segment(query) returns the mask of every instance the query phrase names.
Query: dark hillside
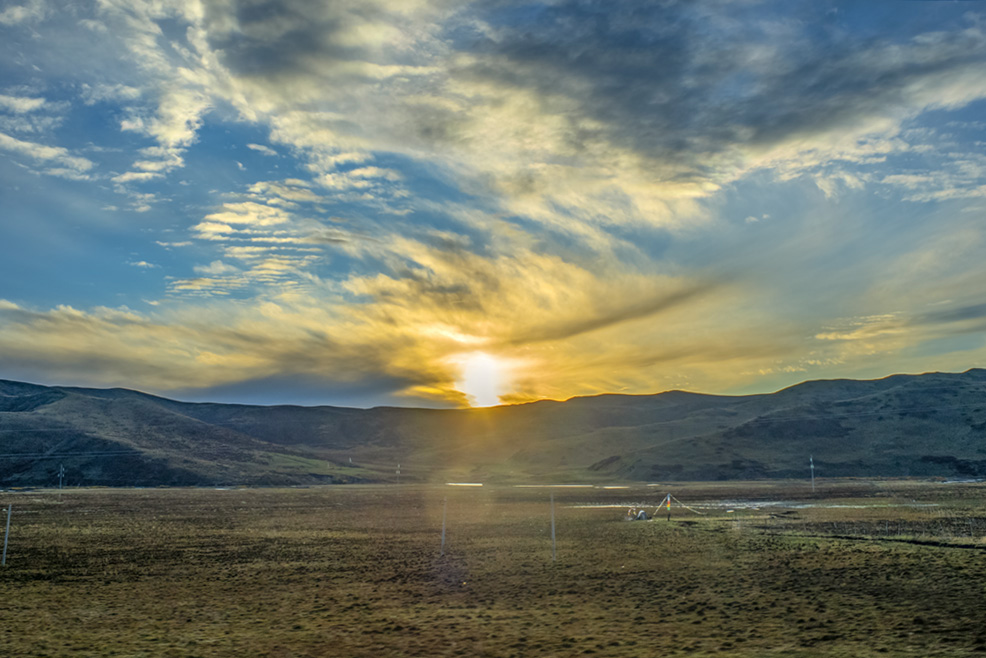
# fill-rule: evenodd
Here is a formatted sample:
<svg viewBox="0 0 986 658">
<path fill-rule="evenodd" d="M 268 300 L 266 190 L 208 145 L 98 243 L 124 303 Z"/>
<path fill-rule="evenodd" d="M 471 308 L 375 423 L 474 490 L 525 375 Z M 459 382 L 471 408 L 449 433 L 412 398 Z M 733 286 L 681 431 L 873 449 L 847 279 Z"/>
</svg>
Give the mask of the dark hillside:
<svg viewBox="0 0 986 658">
<path fill-rule="evenodd" d="M 959 374 L 897 375 L 873 381 L 839 380 L 805 382 L 770 395 L 714 396 L 678 391 L 646 396 L 608 395 L 472 410 L 272 406 L 184 403 L 124 389 L 95 390 L 0 381 L 0 485 L 52 485 L 62 464 L 69 484 L 149 485 L 170 484 L 293 484 L 396 480 L 398 463 L 404 480 L 460 478 L 508 481 L 555 480 L 643 480 L 805 477 L 809 455 L 813 456 L 819 476 L 909 476 L 986 477 L 986 370 L 976 369 Z"/>
</svg>

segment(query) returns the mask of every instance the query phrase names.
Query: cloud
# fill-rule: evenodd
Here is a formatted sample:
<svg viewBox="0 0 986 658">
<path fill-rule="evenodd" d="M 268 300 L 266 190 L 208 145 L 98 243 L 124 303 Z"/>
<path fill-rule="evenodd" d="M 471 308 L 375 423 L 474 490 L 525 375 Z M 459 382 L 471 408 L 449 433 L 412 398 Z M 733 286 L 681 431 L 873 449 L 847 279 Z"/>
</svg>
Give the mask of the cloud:
<svg viewBox="0 0 986 658">
<path fill-rule="evenodd" d="M 207 293 L 210 295 L 224 295 L 229 293 L 227 289 L 243 287 L 244 282 L 241 280 L 237 281 L 227 278 L 196 277 L 189 279 L 176 279 L 169 284 L 170 291 L 177 292 Z"/>
<path fill-rule="evenodd" d="M 32 112 L 43 108 L 46 102 L 44 98 L 26 97 L 11 96 L 0 94 L 0 107 L 8 111 L 20 114 Z"/>
<path fill-rule="evenodd" d="M 967 145 L 949 144 L 950 153 L 948 158 L 935 158 L 935 166 L 903 173 L 884 176 L 880 181 L 881 184 L 906 190 L 905 200 L 924 203 L 940 201 L 981 198 L 986 196 L 986 157 Z"/>
<path fill-rule="evenodd" d="M 331 190 L 374 190 L 379 191 L 381 185 L 385 182 L 396 182 L 401 180 L 401 175 L 396 170 L 384 169 L 377 167 L 361 167 L 347 171 L 333 172 L 324 174 L 318 178 L 319 185 Z"/>
<path fill-rule="evenodd" d="M 161 178 L 161 174 L 150 172 L 126 172 L 126 173 L 115 176 L 110 179 L 114 182 L 120 184 L 135 182 L 147 182 L 156 179 Z"/>
<path fill-rule="evenodd" d="M 206 266 L 196 266 L 194 269 L 197 274 L 206 275 L 218 275 L 235 274 L 240 272 L 239 268 L 226 264 L 220 260 L 216 260 Z"/>
<path fill-rule="evenodd" d="M 390 169 L 373 166 L 361 167 L 350 170 L 345 173 L 352 178 L 375 179 L 382 179 L 393 182 L 399 181 L 403 178 L 400 172 Z"/>
<path fill-rule="evenodd" d="M 86 105 L 92 105 L 102 102 L 130 102 L 138 100 L 141 96 L 141 90 L 135 87 L 123 84 L 109 84 L 101 83 L 93 84 L 83 83 L 81 86 L 81 94 L 83 101 Z"/>
<path fill-rule="evenodd" d="M 267 181 L 256 182 L 249 187 L 249 193 L 269 204 L 295 206 L 300 202 L 307 203 L 316 203 L 324 199 L 311 191 L 307 182 L 295 179 L 289 179 L 283 182 Z"/>
<path fill-rule="evenodd" d="M 245 146 L 250 149 L 258 152 L 266 156 L 273 157 L 277 157 L 278 153 L 274 150 L 267 146 L 262 145 L 258 144 L 249 143 Z"/>
<path fill-rule="evenodd" d="M 811 357 L 802 357 L 801 362 L 811 369 L 835 366 L 863 370 L 892 359 L 893 372 L 919 372 L 928 370 L 928 350 L 934 350 L 934 364 L 931 368 L 942 370 L 952 369 L 957 370 L 982 360 L 985 351 L 981 336 L 986 329 L 986 303 L 981 302 L 960 306 L 950 301 L 934 304 L 931 310 L 906 311 L 844 319 L 815 335 L 815 339 L 825 344 L 823 348 L 810 351 Z"/>
<path fill-rule="evenodd" d="M 817 334 L 815 338 L 819 340 L 832 341 L 843 341 L 870 340 L 881 337 L 903 333 L 905 329 L 904 324 L 896 314 L 888 314 L 877 316 L 871 316 L 851 320 L 848 327 L 841 329 L 834 329 Z"/>
<path fill-rule="evenodd" d="M 83 181 L 87 181 L 93 178 L 89 175 L 85 174 L 75 169 L 64 167 L 50 167 L 42 170 L 44 174 L 68 180 Z"/>
<path fill-rule="evenodd" d="M 15 87 L 12 94 L 0 94 L 0 131 L 9 134 L 24 134 L 43 135 L 51 142 L 56 129 L 63 125 L 71 105 L 64 101 L 52 101 L 37 95 L 37 90 L 29 87 Z M 78 176 L 78 172 L 73 176 L 61 176 L 66 177 Z"/>
<path fill-rule="evenodd" d="M 391 400 L 456 406 L 467 401 L 457 387 L 456 355 L 480 347 L 494 354 L 511 355 L 562 378 L 580 392 L 593 392 L 592 382 L 613 363 L 583 358 L 584 344 L 652 334 L 659 326 L 669 354 L 656 356 L 652 350 L 619 349 L 614 358 L 627 362 L 684 360 L 686 352 L 671 339 L 685 320 L 676 314 L 704 314 L 703 306 L 718 292 L 671 278 L 624 274 L 614 280 L 553 257 L 522 251 L 490 259 L 452 248 L 438 235 L 432 244 L 402 241 L 378 253 L 396 269 L 388 276 L 351 276 L 341 289 L 331 283 L 307 282 L 311 289 L 297 296 L 283 283 L 297 280 L 315 255 L 271 254 L 268 248 L 229 250 L 241 268 L 220 260 L 195 268 L 196 277 L 175 279 L 168 286 L 173 295 L 206 297 L 209 306 L 166 302 L 156 308 L 165 315 L 109 322 L 104 311 L 35 311 L 4 317 L 0 347 L 52 343 L 51 360 L 58 359 L 60 371 L 76 377 L 98 360 L 104 381 L 136 377 L 127 384 L 161 392 L 217 387 L 294 373 L 336 387 L 346 382 L 390 381 Z M 252 297 L 254 312 L 238 304 L 226 305 L 220 298 L 258 282 L 277 286 L 278 293 Z M 563 389 L 522 372 L 514 392 L 528 396 L 557 395 Z M 140 359 L 147 367 L 141 376 L 124 363 L 125 358 Z M 78 350 L 69 336 L 83 332 Z M 37 349 L 17 353 L 39 358 Z"/>
<path fill-rule="evenodd" d="M 670 292 L 663 292 L 649 298 L 632 300 L 608 309 L 596 309 L 586 318 L 561 324 L 542 326 L 529 333 L 523 333 L 511 339 L 512 344 L 524 345 L 535 343 L 562 340 L 624 323 L 659 315 L 709 290 L 709 285 L 694 285 L 681 290 Z"/>
<path fill-rule="evenodd" d="M 0 337 L 0 366 L 6 371 L 27 369 L 45 361 L 64 382 L 95 377 L 103 384 L 125 381 L 152 390 L 163 391 L 226 386 L 245 381 L 281 376 L 286 373 L 337 386 L 369 381 L 371 373 L 392 370 L 394 374 L 380 376 L 391 380 L 391 392 L 421 379 L 414 369 L 405 374 L 383 361 L 384 354 L 374 347 L 347 339 L 340 343 L 320 329 L 331 316 L 315 308 L 282 306 L 272 303 L 263 304 L 257 317 L 236 310 L 237 306 L 218 303 L 214 310 L 185 311 L 173 316 L 162 310 L 155 317 L 141 316 L 130 311 L 99 308 L 86 312 L 65 306 L 45 311 L 26 310 L 11 304 L 0 305 L 5 330 Z M 30 332 L 39 332 L 45 349 L 28 340 Z M 209 286 L 206 280 L 189 281 L 188 286 Z M 116 343 L 116 350 L 103 349 L 108 341 Z M 225 320 L 215 315 L 221 305 Z M 12 346 L 23 347 L 23 351 L 9 351 Z"/>
<path fill-rule="evenodd" d="M 563 1 L 538 11 L 528 30 L 500 29 L 474 47 L 475 54 L 463 60 L 455 81 L 465 93 L 485 100 L 481 111 L 498 113 L 489 122 L 479 115 L 455 128 L 457 141 L 474 141 L 476 128 L 489 124 L 483 144 L 513 144 L 530 134 L 529 144 L 582 164 L 592 158 L 601 174 L 608 160 L 620 156 L 625 172 L 607 176 L 613 186 L 637 200 L 649 192 L 655 200 L 687 196 L 702 197 L 756 169 L 770 169 L 789 177 L 832 160 L 863 161 L 907 146 L 894 140 L 904 120 L 932 107 L 959 107 L 986 96 L 986 76 L 982 64 L 986 43 L 978 26 L 953 34 L 929 33 L 902 43 L 860 42 L 832 47 L 830 32 L 808 34 L 792 24 L 777 32 L 769 21 L 730 22 L 726 5 L 718 17 L 701 4 L 640 4 L 623 8 Z M 534 170 L 529 191 L 554 198 L 558 172 L 573 175 L 555 166 L 551 178 L 539 178 Z M 503 107 L 515 114 L 531 114 L 533 121 L 507 121 Z M 650 182 L 632 186 L 632 175 L 648 169 Z M 547 160 L 534 149 L 525 147 L 532 163 Z M 523 125 L 528 132 L 503 133 Z M 502 181 L 510 173 L 493 174 Z"/>
<path fill-rule="evenodd" d="M 192 230 L 196 232 L 196 238 L 209 240 L 224 239 L 236 231 L 233 227 L 224 223 L 212 221 L 205 221 L 193 226 Z"/>
<path fill-rule="evenodd" d="M 195 142 L 205 114 L 212 108 L 215 95 L 210 89 L 214 85 L 221 85 L 214 75 L 217 71 L 210 64 L 208 56 L 197 39 L 202 37 L 193 28 L 186 34 L 187 46 L 169 47 L 159 41 L 162 31 L 159 21 L 176 20 L 196 21 L 192 5 L 160 5 L 140 2 L 128 3 L 111 0 L 100 4 L 99 10 L 108 27 L 122 36 L 123 43 L 144 74 L 142 87 L 120 84 L 109 85 L 102 83 L 85 87 L 83 96 L 86 103 L 110 101 L 124 101 L 129 103 L 120 124 L 121 130 L 138 133 L 156 140 L 160 162 L 141 160 L 134 165 L 146 171 L 165 172 L 184 165 L 182 153 Z"/>
<path fill-rule="evenodd" d="M 148 147 L 140 150 L 140 154 L 150 159 L 135 161 L 133 165 L 135 169 L 147 172 L 164 173 L 183 166 L 184 162 L 180 149 L 158 146 L 160 147 Z"/>
<path fill-rule="evenodd" d="M 785 179 L 810 174 L 827 197 L 863 186 L 862 178 L 847 170 L 820 171 L 830 162 L 873 163 L 912 146 L 900 137 L 904 122 L 931 108 L 959 108 L 986 96 L 985 41 L 979 25 L 888 40 L 843 41 L 831 30 L 808 30 L 803 21 L 747 13 L 741 5 L 647 2 L 631 6 L 561 1 L 530 9 L 528 30 L 516 30 L 511 3 L 477 7 L 444 2 L 315 4 L 291 0 L 261 10 L 217 4 L 205 12 L 140 3 L 105 3 L 107 18 L 121 25 L 133 56 L 151 73 L 151 89 L 141 93 L 153 106 L 129 114 L 122 127 L 153 137 L 172 157 L 168 166 L 140 161 L 139 171 L 164 171 L 184 165 L 179 154 L 193 143 L 206 113 L 223 104 L 231 106 L 245 119 L 269 127 L 271 140 L 306 158 L 318 183 L 350 202 L 375 203 L 405 177 L 396 169 L 369 164 L 375 153 L 396 152 L 447 170 L 460 188 L 496 199 L 504 211 L 532 219 L 589 243 L 607 239 L 599 227 L 652 224 L 680 230 L 709 221 L 700 201 L 759 169 Z M 162 48 L 161 24 L 172 19 L 189 26 L 184 38 L 173 37 L 173 49 Z M 266 155 L 277 153 L 267 146 L 246 145 Z"/>
<path fill-rule="evenodd" d="M 291 216 L 283 210 L 275 207 L 248 201 L 249 202 L 227 203 L 223 204 L 222 209 L 218 212 L 207 215 L 204 220 L 211 222 L 219 222 L 231 225 L 269 226 L 290 222 Z"/>
<path fill-rule="evenodd" d="M 920 324 L 963 323 L 970 321 L 980 322 L 986 318 L 986 302 L 968 305 L 955 307 L 944 310 L 939 310 L 926 313 L 916 318 L 915 322 Z"/>
<path fill-rule="evenodd" d="M 9 6 L 0 12 L 0 25 L 11 26 L 17 25 L 23 23 L 35 23 L 44 20 L 47 13 L 46 3 L 42 0 L 31 0 L 25 4 Z"/>
<path fill-rule="evenodd" d="M 31 114 L 25 115 L 0 115 L 0 132 L 15 133 L 50 134 L 64 122 L 64 117 L 57 115 Z"/>
<path fill-rule="evenodd" d="M 50 170 L 55 176 L 60 172 L 69 173 L 74 176 L 81 177 L 94 166 L 93 162 L 85 158 L 73 155 L 66 148 L 45 145 L 17 139 L 6 134 L 0 132 L 0 150 L 4 150 L 27 157 L 38 162 L 55 164 L 56 168 Z"/>
<path fill-rule="evenodd" d="M 330 9 L 289 2 L 280 9 L 276 24 L 243 15 L 230 19 L 211 43 L 249 107 L 248 115 L 269 120 L 273 139 L 306 152 L 326 189 L 376 195 L 372 179 L 339 169 L 344 162 L 365 162 L 373 151 L 395 151 L 445 164 L 469 192 L 488 190 L 510 211 L 591 242 L 600 240 L 599 225 L 652 224 L 681 228 L 707 220 L 698 202 L 756 170 L 770 170 L 783 179 L 810 173 L 827 196 L 862 187 L 862 180 L 850 171 L 817 171 L 828 162 L 873 163 L 910 147 L 900 136 L 903 122 L 930 108 L 962 106 L 986 95 L 986 77 L 982 72 L 984 41 L 976 26 L 958 30 L 948 38 L 933 32 L 903 41 L 833 44 L 831 32 L 808 33 L 795 21 L 752 20 L 738 30 L 727 6 L 720 17 L 702 5 L 641 3 L 632 8 L 558 2 L 534 12 L 531 30 L 516 31 L 508 19 L 513 8 L 499 5 L 468 18 L 434 4 L 399 13 L 380 5 L 367 35 L 411 24 L 401 48 L 386 49 L 372 37 L 365 42 L 347 33 L 349 47 L 340 47 L 342 27 L 364 24 L 344 2 Z M 457 30 L 453 39 L 432 21 L 439 16 Z"/>
<path fill-rule="evenodd" d="M 62 178 L 92 178 L 96 160 L 132 210 L 147 211 L 153 202 L 171 220 L 157 244 L 169 250 L 167 292 L 150 315 L 116 316 L 104 309 L 7 310 L 0 354 L 27 354 L 57 371 L 83 374 L 97 361 L 114 382 L 166 390 L 236 390 L 237 382 L 272 382 L 294 377 L 333 392 L 365 380 L 376 394 L 460 405 L 455 359 L 472 349 L 519 362 L 511 399 L 684 386 L 725 390 L 776 376 L 917 349 L 938 336 L 976 326 L 981 271 L 980 227 L 956 220 L 986 188 L 979 127 L 942 125 L 934 117 L 972 115 L 986 96 L 986 36 L 974 14 L 925 27 L 855 34 L 809 3 L 756 2 L 500 3 L 375 0 L 175 3 L 107 0 L 30 27 L 46 38 L 24 58 L 54 71 L 75 104 L 54 110 L 40 88 L 6 87 L 0 148 Z M 86 125 L 97 117 L 123 134 L 72 135 L 75 150 L 54 146 L 54 127 Z M 893 204 L 891 223 L 872 204 L 900 199 L 927 206 L 912 214 Z M 0 15 L 28 25 L 39 6 L 35 3 Z M 69 34 L 75 58 L 56 47 Z M 49 359 L 38 346 L 48 339 L 56 348 Z M 152 180 L 156 194 L 133 191 Z M 55 125 L 63 109 L 73 120 Z"/>
</svg>

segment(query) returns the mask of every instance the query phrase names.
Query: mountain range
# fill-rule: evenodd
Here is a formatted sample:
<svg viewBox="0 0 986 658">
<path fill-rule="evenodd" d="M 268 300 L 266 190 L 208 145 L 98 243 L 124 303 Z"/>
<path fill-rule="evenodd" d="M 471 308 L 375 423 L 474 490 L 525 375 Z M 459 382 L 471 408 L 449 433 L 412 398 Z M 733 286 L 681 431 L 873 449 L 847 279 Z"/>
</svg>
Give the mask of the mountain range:
<svg viewBox="0 0 986 658">
<path fill-rule="evenodd" d="M 480 409 L 446 410 L 387 407 L 368 409 L 334 407 L 266 406 L 180 402 L 131 390 L 45 386 L 0 379 L 0 486 L 58 486 L 60 472 L 65 486 L 292 485 L 359 482 L 411 482 L 461 480 L 512 483 L 681 481 L 807 477 L 810 458 L 819 477 L 890 477 L 905 476 L 967 478 L 986 476 L 986 370 L 972 369 L 965 372 L 891 376 L 878 380 L 812 380 L 767 395 L 723 396 L 674 391 L 650 395 L 604 395 Z"/>
</svg>

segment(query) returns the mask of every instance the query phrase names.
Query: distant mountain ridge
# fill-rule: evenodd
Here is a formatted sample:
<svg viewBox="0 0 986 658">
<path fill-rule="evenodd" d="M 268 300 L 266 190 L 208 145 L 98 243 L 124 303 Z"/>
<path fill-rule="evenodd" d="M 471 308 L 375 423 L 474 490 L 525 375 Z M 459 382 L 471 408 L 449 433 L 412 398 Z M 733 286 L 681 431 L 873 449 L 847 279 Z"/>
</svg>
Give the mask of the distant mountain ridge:
<svg viewBox="0 0 986 658">
<path fill-rule="evenodd" d="M 0 379 L 0 486 L 57 486 L 59 469 L 64 465 L 66 485 L 153 486 L 160 485 L 276 485 L 357 482 L 420 481 L 462 478 L 507 482 L 692 480 L 805 477 L 810 455 L 820 476 L 903 476 L 986 477 L 986 369 L 972 369 L 965 372 L 891 376 L 875 380 L 819 380 L 805 382 L 768 395 L 720 396 L 674 391 L 651 395 L 606 395 L 470 410 L 270 406 L 180 402 L 131 390 L 52 387 Z"/>
</svg>

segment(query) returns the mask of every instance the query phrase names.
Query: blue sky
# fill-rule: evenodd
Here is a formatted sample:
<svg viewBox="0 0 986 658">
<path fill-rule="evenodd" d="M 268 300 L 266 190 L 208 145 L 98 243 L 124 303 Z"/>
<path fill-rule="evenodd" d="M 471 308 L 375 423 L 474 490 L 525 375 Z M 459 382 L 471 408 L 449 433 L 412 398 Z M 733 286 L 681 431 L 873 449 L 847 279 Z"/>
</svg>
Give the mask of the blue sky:
<svg viewBox="0 0 986 658">
<path fill-rule="evenodd" d="M 614 392 L 647 393 L 679 388 L 715 393 L 767 392 L 808 379 L 896 374 L 986 366 L 986 8 L 975 2 L 457 2 L 448 0 L 69 2 L 30 0 L 0 5 L 0 377 L 51 384 L 130 387 L 183 399 L 302 404 L 465 406 Z"/>
</svg>

